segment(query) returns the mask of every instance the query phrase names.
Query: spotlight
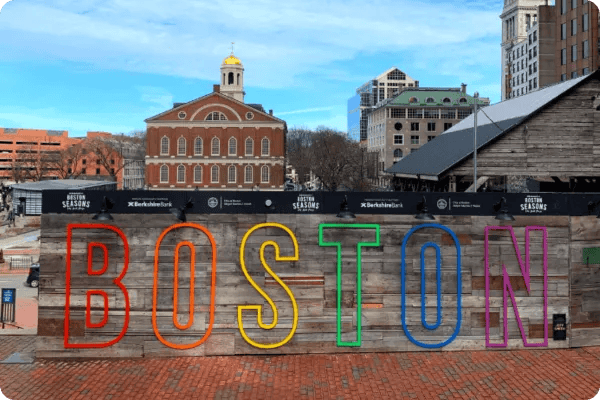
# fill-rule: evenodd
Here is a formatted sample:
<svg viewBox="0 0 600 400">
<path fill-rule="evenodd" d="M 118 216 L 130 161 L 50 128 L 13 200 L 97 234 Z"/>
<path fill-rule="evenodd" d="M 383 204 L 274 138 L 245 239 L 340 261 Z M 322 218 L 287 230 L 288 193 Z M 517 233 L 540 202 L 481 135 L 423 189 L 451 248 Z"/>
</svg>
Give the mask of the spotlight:
<svg viewBox="0 0 600 400">
<path fill-rule="evenodd" d="M 194 204 L 193 199 L 188 199 L 186 203 L 180 207 L 172 208 L 169 211 L 178 219 L 183 222 L 186 222 L 186 214 L 185 210 L 193 207 Z"/>
<path fill-rule="evenodd" d="M 270 210 L 276 209 L 275 208 L 274 202 L 271 199 L 267 198 L 266 198 L 264 202 L 265 207 Z"/>
<path fill-rule="evenodd" d="M 510 221 L 514 221 L 515 219 L 512 215 L 508 213 L 508 209 L 506 205 L 507 202 L 505 197 L 502 197 L 502 198 L 498 203 L 494 204 L 494 209 L 497 214 L 495 218 L 495 219 L 499 220 Z"/>
<path fill-rule="evenodd" d="M 422 196 L 422 201 L 417 204 L 417 208 L 418 214 L 414 216 L 416 217 L 414 218 L 421 220 L 426 220 L 431 221 L 436 219 L 428 212 L 428 210 L 426 204 L 426 200 L 425 196 Z"/>
<path fill-rule="evenodd" d="M 345 194 L 344 199 L 340 205 L 340 211 L 337 215 L 336 217 L 338 218 L 345 219 L 355 219 L 356 217 L 353 213 L 349 211 L 349 209 L 347 199 L 347 194 L 346 196 Z"/>
<path fill-rule="evenodd" d="M 590 201 L 588 204 L 588 214 L 591 215 L 594 211 L 594 210 L 598 209 L 596 218 L 599 218 L 600 220 L 600 208 L 597 206 L 600 204 L 600 200 L 596 202 Z"/>
<path fill-rule="evenodd" d="M 108 210 L 113 208 L 112 207 L 114 206 L 114 202 L 106 196 L 103 197 L 102 205 L 100 210 L 92 219 L 100 221 L 104 221 L 113 220 L 113 218 L 108 212 Z"/>
</svg>

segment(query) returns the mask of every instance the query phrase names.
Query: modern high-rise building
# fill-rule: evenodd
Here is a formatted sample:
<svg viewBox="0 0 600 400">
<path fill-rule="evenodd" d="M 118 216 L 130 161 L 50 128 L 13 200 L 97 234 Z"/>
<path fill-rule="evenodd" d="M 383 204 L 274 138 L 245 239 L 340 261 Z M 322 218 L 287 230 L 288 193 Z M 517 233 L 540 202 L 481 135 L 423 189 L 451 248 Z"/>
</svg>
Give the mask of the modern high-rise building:
<svg viewBox="0 0 600 400">
<path fill-rule="evenodd" d="M 512 64 L 516 58 L 517 50 L 521 54 L 524 43 L 527 39 L 527 27 L 532 26 L 534 22 L 537 22 L 538 10 L 537 6 L 548 4 L 548 0 L 505 0 L 503 11 L 500 17 L 502 19 L 501 68 L 502 101 L 507 99 L 512 92 L 512 79 L 518 77 L 521 86 L 521 75 L 517 75 L 517 71 L 513 71 Z M 514 52 L 515 56 L 509 57 Z"/>
<path fill-rule="evenodd" d="M 411 87 L 419 87 L 419 81 L 414 80 L 396 67 L 392 67 L 381 74 L 374 79 L 367 82 L 355 90 L 357 94 L 348 100 L 348 133 L 350 137 L 362 141 L 367 140 L 367 134 L 368 116 L 375 106 L 379 104 L 383 101 L 394 97 L 400 93 L 404 88 Z"/>
<path fill-rule="evenodd" d="M 556 16 L 556 30 L 555 53 L 556 61 L 554 78 L 556 82 L 563 81 L 587 74 L 599 68 L 600 64 L 598 35 L 599 15 L 597 6 L 588 0 L 557 0 L 555 8 Z"/>
</svg>

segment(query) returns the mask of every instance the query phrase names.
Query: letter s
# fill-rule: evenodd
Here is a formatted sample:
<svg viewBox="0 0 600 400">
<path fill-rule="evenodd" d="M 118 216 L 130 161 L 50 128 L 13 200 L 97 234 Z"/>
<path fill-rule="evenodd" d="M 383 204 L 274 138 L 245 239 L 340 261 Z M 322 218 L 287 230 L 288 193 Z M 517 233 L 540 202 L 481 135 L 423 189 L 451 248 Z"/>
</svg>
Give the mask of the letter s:
<svg viewBox="0 0 600 400">
<path fill-rule="evenodd" d="M 261 295 L 269 304 L 273 311 L 273 320 L 271 324 L 264 324 L 262 318 L 262 305 L 252 305 L 238 306 L 238 324 L 241 335 L 248 343 L 255 347 L 265 349 L 270 349 L 279 347 L 291 340 L 297 328 L 298 316 L 298 309 L 297 304 L 292 292 L 270 268 L 264 258 L 264 251 L 266 247 L 270 245 L 275 248 L 275 261 L 297 261 L 299 258 L 298 245 L 296 237 L 288 227 L 278 223 L 262 223 L 254 226 L 244 235 L 240 248 L 240 262 L 242 270 L 246 278 L 250 283 Z M 263 242 L 260 248 L 260 253 L 261 264 L 269 274 L 278 284 L 282 286 L 290 298 L 293 306 L 293 325 L 291 330 L 287 337 L 281 341 L 276 343 L 264 344 L 256 342 L 249 338 L 243 328 L 243 320 L 242 316 L 243 310 L 256 310 L 258 324 L 260 328 L 269 330 L 275 327 L 278 321 L 278 311 L 273 301 L 255 282 L 248 273 L 245 261 L 245 249 L 247 240 L 253 232 L 259 229 L 268 227 L 275 227 L 285 230 L 291 238 L 294 246 L 294 255 L 284 257 L 280 255 L 280 249 L 278 244 L 273 241 L 267 241 Z"/>
</svg>

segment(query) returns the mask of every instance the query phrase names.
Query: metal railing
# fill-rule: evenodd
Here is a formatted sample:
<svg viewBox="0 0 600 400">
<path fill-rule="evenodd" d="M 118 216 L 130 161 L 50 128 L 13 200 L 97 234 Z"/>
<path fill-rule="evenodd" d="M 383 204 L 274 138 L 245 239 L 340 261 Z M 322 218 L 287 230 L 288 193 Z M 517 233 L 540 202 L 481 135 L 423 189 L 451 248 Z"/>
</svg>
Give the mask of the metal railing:
<svg viewBox="0 0 600 400">
<path fill-rule="evenodd" d="M 29 256 L 29 257 L 25 256 L 21 256 L 19 257 L 10 257 L 9 264 L 9 269 L 11 270 L 24 269 L 29 269 L 31 266 L 33 262 L 33 257 Z"/>
</svg>

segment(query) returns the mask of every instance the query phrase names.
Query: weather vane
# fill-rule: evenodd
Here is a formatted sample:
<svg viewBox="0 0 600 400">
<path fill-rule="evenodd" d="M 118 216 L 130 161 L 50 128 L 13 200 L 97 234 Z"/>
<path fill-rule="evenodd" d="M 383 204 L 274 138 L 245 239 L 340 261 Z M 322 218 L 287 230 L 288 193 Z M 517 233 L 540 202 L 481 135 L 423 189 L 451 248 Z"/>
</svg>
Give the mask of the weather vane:
<svg viewBox="0 0 600 400">
<path fill-rule="evenodd" d="M 233 51 L 234 45 L 233 47 L 234 43 L 235 42 L 231 42 L 232 44 L 232 48 L 231 52 L 233 55 L 233 53 L 234 49 Z"/>
</svg>

